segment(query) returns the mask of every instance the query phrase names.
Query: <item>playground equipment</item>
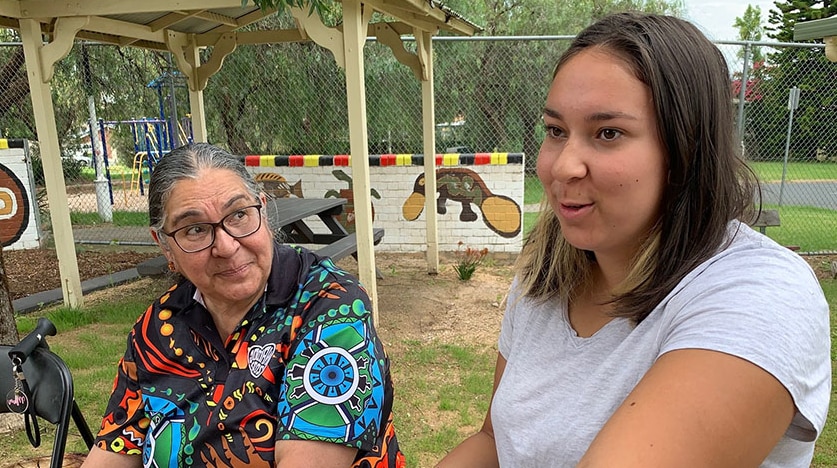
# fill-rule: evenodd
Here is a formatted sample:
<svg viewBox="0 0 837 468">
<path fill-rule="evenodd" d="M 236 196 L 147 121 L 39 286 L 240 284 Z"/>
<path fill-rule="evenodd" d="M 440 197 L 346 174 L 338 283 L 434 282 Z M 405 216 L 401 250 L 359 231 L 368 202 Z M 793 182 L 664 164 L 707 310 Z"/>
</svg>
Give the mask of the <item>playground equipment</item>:
<svg viewBox="0 0 837 468">
<path fill-rule="evenodd" d="M 145 118 L 114 121 L 98 121 L 102 144 L 102 150 L 111 204 L 113 204 L 113 186 L 108 164 L 108 147 L 104 128 L 120 125 L 129 125 L 132 137 L 134 154 L 131 164 L 130 192 L 144 195 L 149 176 L 160 157 L 176 147 L 193 141 L 191 118 L 188 114 L 179 119 L 177 111 L 177 89 L 186 88 L 185 76 L 172 67 L 168 67 L 162 74 L 150 82 L 147 87 L 157 90 L 159 118 Z"/>
</svg>

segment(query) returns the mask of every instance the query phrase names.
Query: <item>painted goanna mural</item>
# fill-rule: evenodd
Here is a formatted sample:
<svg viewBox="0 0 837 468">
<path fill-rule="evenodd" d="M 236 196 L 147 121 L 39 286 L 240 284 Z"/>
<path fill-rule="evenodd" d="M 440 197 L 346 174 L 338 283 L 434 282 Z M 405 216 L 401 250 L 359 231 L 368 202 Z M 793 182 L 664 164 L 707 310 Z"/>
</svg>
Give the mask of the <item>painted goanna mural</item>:
<svg viewBox="0 0 837 468">
<path fill-rule="evenodd" d="M 492 193 L 478 174 L 470 169 L 462 168 L 444 168 L 436 170 L 437 188 L 438 196 L 436 205 L 438 214 L 447 214 L 446 201 L 450 200 L 461 203 L 460 222 L 475 222 L 479 217 L 472 208 L 474 204 L 482 213 L 482 217 L 486 226 L 504 238 L 512 238 L 519 234 L 521 229 L 521 211 L 520 206 L 507 196 Z M 421 173 L 416 179 L 412 192 L 402 206 L 402 214 L 406 220 L 413 221 L 417 219 L 423 210 L 425 201 L 425 174 Z"/>
</svg>

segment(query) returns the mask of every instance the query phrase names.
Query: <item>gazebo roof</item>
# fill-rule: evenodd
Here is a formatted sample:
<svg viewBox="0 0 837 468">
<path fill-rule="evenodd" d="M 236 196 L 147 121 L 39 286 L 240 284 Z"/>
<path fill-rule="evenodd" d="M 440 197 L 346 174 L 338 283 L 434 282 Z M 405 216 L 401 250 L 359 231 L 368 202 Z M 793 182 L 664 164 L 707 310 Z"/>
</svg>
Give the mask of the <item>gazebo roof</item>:
<svg viewBox="0 0 837 468">
<path fill-rule="evenodd" d="M 0 0 L 0 27 L 18 28 L 18 19 L 36 19 L 43 23 L 44 30 L 48 30 L 54 18 L 88 17 L 87 24 L 76 34 L 76 38 L 98 42 L 168 51 L 165 38 L 168 32 L 193 34 L 204 37 L 197 42 L 202 45 L 212 45 L 221 34 L 238 30 L 275 13 L 275 9 L 262 10 L 251 1 L 245 6 L 238 0 L 183 0 L 179 1 L 159 0 L 87 0 L 80 2 L 56 2 L 52 0 Z M 391 25 L 403 24 L 402 32 L 409 34 L 414 27 L 431 32 L 445 30 L 455 34 L 472 35 L 481 29 L 454 11 L 435 1 L 403 0 L 396 2 L 380 0 L 364 3 L 383 15 L 394 20 Z M 307 40 L 303 33 L 296 29 L 290 30 L 254 31 L 239 39 L 238 43 L 289 42 Z"/>
</svg>

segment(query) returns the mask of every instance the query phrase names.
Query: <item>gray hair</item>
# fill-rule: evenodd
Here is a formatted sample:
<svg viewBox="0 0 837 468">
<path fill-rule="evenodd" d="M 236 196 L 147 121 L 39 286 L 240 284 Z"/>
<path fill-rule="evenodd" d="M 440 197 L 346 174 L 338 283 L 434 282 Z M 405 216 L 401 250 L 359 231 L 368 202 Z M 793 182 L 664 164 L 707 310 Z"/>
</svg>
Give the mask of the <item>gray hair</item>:
<svg viewBox="0 0 837 468">
<path fill-rule="evenodd" d="M 202 171 L 209 169 L 226 169 L 236 174 L 254 198 L 259 198 L 261 191 L 261 187 L 247 170 L 242 160 L 222 149 L 207 143 L 192 143 L 177 148 L 163 156 L 153 168 L 148 188 L 149 223 L 151 228 L 157 231 L 161 230 L 166 218 L 165 207 L 174 185 L 178 182 L 185 179 L 196 179 Z"/>
</svg>

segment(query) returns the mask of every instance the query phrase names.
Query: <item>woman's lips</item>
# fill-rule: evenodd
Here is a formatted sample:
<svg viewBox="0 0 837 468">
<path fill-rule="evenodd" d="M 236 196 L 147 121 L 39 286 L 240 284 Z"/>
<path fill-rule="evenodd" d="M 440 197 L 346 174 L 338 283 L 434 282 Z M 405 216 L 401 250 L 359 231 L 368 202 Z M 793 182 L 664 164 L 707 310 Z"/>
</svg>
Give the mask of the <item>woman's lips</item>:
<svg viewBox="0 0 837 468">
<path fill-rule="evenodd" d="M 218 275 L 226 277 L 234 277 L 243 274 L 248 268 L 249 264 L 244 264 L 237 267 L 224 270 L 219 272 Z"/>
<path fill-rule="evenodd" d="M 576 220 L 584 216 L 592 210 L 593 204 L 591 203 L 586 204 L 572 203 L 560 203 L 558 209 L 558 215 L 563 219 L 570 221 Z"/>
</svg>

